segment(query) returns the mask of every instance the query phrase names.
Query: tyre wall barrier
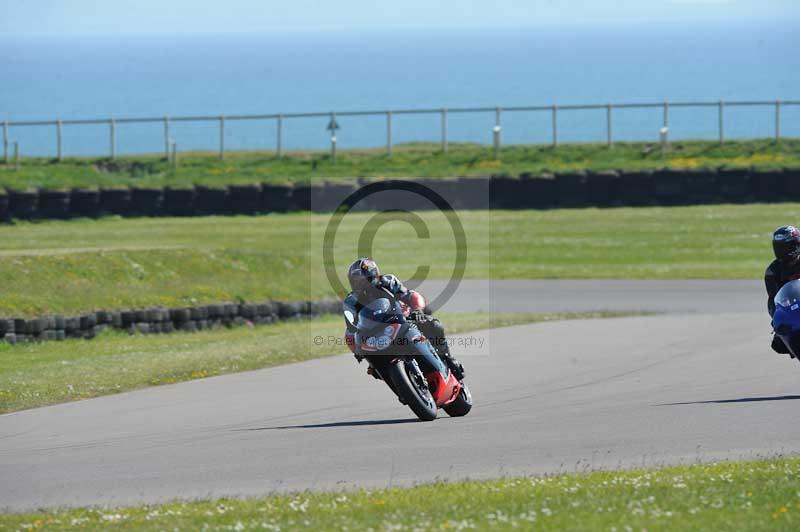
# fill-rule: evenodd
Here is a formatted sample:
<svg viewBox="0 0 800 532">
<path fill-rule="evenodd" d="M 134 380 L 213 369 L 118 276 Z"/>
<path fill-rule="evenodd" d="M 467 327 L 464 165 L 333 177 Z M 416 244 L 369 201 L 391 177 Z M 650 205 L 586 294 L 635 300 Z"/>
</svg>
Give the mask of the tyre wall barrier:
<svg viewBox="0 0 800 532">
<path fill-rule="evenodd" d="M 620 176 L 620 188 L 619 197 L 621 205 L 634 206 L 645 206 L 655 204 L 655 199 L 651 192 L 653 188 L 653 173 L 650 171 L 639 172 L 623 173 Z"/>
<path fill-rule="evenodd" d="M 621 179 L 618 172 L 612 170 L 606 171 L 596 172 L 588 174 L 586 183 L 588 190 L 588 204 L 600 207 L 610 207 L 622 204 L 620 187 Z"/>
<path fill-rule="evenodd" d="M 653 180 L 652 186 L 656 204 L 661 205 L 680 205 L 688 203 L 687 172 L 667 169 L 657 171 L 652 174 Z"/>
<path fill-rule="evenodd" d="M 800 168 L 774 169 L 711 169 L 575 172 L 531 174 L 527 172 L 515 177 L 505 175 L 451 178 L 404 178 L 423 184 L 445 197 L 455 209 L 483 209 L 487 208 L 526 209 L 628 206 L 800 201 Z M 267 184 L 232 185 L 225 187 L 194 186 L 175 188 L 132 187 L 128 188 L 53 190 L 0 190 L 0 220 L 91 217 L 111 214 L 125 216 L 176 216 L 246 214 L 298 211 L 328 212 L 338 207 L 341 200 L 371 180 L 362 178 L 358 180 L 289 185 Z M 358 211 L 397 208 L 400 197 L 369 197 L 353 207 Z M 424 201 L 415 201 L 416 209 L 427 209 Z"/>
<path fill-rule="evenodd" d="M 188 188 L 168 188 L 164 189 L 163 204 L 164 212 L 170 216 L 191 216 L 195 214 L 196 208 L 196 201 L 198 193 L 194 187 Z"/>
<path fill-rule="evenodd" d="M 133 188 L 131 191 L 131 207 L 134 215 L 149 216 L 156 216 L 165 214 L 163 207 L 164 193 L 164 189 L 158 188 Z"/>
<path fill-rule="evenodd" d="M 134 216 L 134 211 L 131 205 L 131 190 L 126 188 L 121 188 L 117 189 L 104 189 L 100 191 L 98 208 L 101 214 L 114 214 L 124 216 Z"/>
<path fill-rule="evenodd" d="M 459 181 L 458 187 L 461 203 L 458 208 L 469 209 L 485 209 L 490 208 L 490 178 L 486 177 L 461 177 Z"/>
<path fill-rule="evenodd" d="M 797 186 L 800 181 L 800 168 L 796 168 L 794 169 L 787 169 L 784 171 L 785 177 L 785 183 L 786 189 L 782 190 L 787 198 L 782 201 L 800 201 L 800 188 Z"/>
<path fill-rule="evenodd" d="M 301 184 L 292 187 L 292 204 L 296 210 L 306 211 L 311 210 L 312 196 L 312 185 Z"/>
<path fill-rule="evenodd" d="M 195 202 L 195 213 L 201 215 L 207 215 L 218 214 L 220 209 L 228 203 L 228 191 L 227 187 L 220 188 L 216 187 L 197 186 L 195 189 L 196 193 Z"/>
<path fill-rule="evenodd" d="M 744 203 L 752 201 L 753 197 L 750 185 L 750 171 L 741 169 L 720 169 L 717 175 L 718 185 L 719 191 L 723 201 L 735 203 Z"/>
<path fill-rule="evenodd" d="M 8 194 L 0 191 L 0 221 L 7 221 L 11 219 L 10 203 Z"/>
<path fill-rule="evenodd" d="M 358 186 L 354 183 L 326 183 L 322 184 L 309 186 L 310 210 L 317 212 L 331 212 L 337 209 L 342 202 L 357 190 Z"/>
<path fill-rule="evenodd" d="M 72 189 L 69 199 L 69 208 L 73 216 L 94 217 L 98 215 L 100 211 L 100 191 L 91 189 Z"/>
<path fill-rule="evenodd" d="M 144 334 L 169 333 L 176 331 L 194 331 L 219 328 L 271 323 L 282 320 L 312 318 L 322 314 L 339 313 L 341 309 L 341 302 L 337 300 L 319 300 L 315 301 L 244 303 L 223 303 L 192 307 L 169 308 L 155 307 L 141 309 L 106 311 L 102 310 L 75 316 L 52 315 L 33 318 L 0 318 L 0 339 L 10 344 L 25 342 L 60 340 L 67 338 L 79 338 L 90 339 L 106 329 L 115 329 Z"/>
<path fill-rule="evenodd" d="M 284 212 L 296 210 L 293 200 L 293 187 L 288 185 L 281 185 L 265 184 L 262 188 L 262 204 L 264 212 Z"/>
<path fill-rule="evenodd" d="M 40 213 L 38 208 L 39 190 L 11 190 L 8 195 L 9 197 L 9 209 L 11 214 L 14 218 L 29 219 L 38 217 Z"/>
<path fill-rule="evenodd" d="M 232 185 L 228 187 L 228 198 L 227 205 L 222 207 L 222 211 L 232 214 L 255 214 L 264 212 L 262 197 L 262 184 L 250 184 L 248 185 Z"/>
<path fill-rule="evenodd" d="M 709 171 L 687 171 L 686 184 L 686 191 L 687 201 L 689 204 L 706 203 L 712 203 L 718 193 L 717 189 L 718 183 L 716 171 Z"/>
<path fill-rule="evenodd" d="M 519 196 L 515 203 L 530 206 L 536 208 L 545 208 L 559 204 L 559 197 L 554 176 L 551 175 L 547 176 L 523 176 L 519 184 L 507 192 Z"/>
<path fill-rule="evenodd" d="M 69 191 L 51 190 L 40 190 L 38 193 L 38 208 L 39 212 L 43 218 L 59 219 L 68 218 L 70 215 L 70 198 L 71 194 Z"/>
<path fill-rule="evenodd" d="M 584 207 L 588 205 L 588 197 L 589 187 L 586 172 L 568 173 L 556 174 L 555 179 L 557 200 L 560 207 Z"/>
<path fill-rule="evenodd" d="M 520 183 L 521 179 L 514 178 L 507 176 L 497 176 L 490 179 L 490 206 L 493 208 L 511 208 L 509 209 L 523 208 L 525 204 L 525 199 L 532 206 L 537 197 L 533 196 L 523 197 L 523 189 Z M 531 179 L 538 180 L 544 180 L 547 178 L 542 177 Z"/>
<path fill-rule="evenodd" d="M 769 202 L 786 201 L 787 193 L 791 195 L 793 191 L 787 190 L 791 172 L 778 170 L 766 170 L 759 172 L 755 172 L 751 174 L 751 190 L 753 193 L 755 201 L 764 202 Z M 797 183 L 797 176 L 791 179 L 793 183 Z"/>
</svg>

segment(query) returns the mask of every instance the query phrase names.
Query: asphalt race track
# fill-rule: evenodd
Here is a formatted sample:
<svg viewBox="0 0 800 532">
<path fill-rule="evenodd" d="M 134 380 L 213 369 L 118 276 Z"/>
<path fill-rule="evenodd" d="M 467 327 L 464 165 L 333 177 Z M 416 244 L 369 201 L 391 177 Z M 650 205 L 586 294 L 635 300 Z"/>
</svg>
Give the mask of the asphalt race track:
<svg viewBox="0 0 800 532">
<path fill-rule="evenodd" d="M 457 290 L 441 309 L 451 311 L 542 312 L 581 312 L 603 310 L 681 313 L 761 312 L 767 309 L 766 295 L 763 282 L 744 280 L 495 280 L 491 281 L 466 279 L 460 283 Z M 445 290 L 446 283 L 441 281 L 428 281 L 415 288 L 421 291 L 432 301 Z"/>
<path fill-rule="evenodd" d="M 769 328 L 761 284 L 748 282 L 513 281 L 494 284 L 486 301 L 467 291 L 481 287 L 467 282 L 447 306 L 452 310 L 489 306 L 515 310 L 643 309 L 669 311 L 657 316 L 543 323 L 469 335 L 477 345 L 459 349 L 477 405 L 466 418 L 452 419 L 443 414 L 433 423 L 421 423 L 348 355 L 240 374 L 224 376 L 0 416 L 0 507 L 16 510 L 47 506 L 124 504 L 209 496 L 266 494 L 275 491 L 406 485 L 438 479 L 474 478 L 769 456 L 800 452 L 800 363 L 769 350 Z"/>
</svg>

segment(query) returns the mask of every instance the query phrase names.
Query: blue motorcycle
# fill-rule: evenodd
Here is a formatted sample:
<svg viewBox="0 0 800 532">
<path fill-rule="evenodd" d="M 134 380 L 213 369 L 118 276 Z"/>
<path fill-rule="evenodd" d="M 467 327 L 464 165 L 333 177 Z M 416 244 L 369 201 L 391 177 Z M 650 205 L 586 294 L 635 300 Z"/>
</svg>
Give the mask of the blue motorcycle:
<svg viewBox="0 0 800 532">
<path fill-rule="evenodd" d="M 789 350 L 793 358 L 800 360 L 800 280 L 795 280 L 787 283 L 779 290 L 774 299 L 775 307 L 772 323 L 775 334 L 779 336 Z"/>
</svg>

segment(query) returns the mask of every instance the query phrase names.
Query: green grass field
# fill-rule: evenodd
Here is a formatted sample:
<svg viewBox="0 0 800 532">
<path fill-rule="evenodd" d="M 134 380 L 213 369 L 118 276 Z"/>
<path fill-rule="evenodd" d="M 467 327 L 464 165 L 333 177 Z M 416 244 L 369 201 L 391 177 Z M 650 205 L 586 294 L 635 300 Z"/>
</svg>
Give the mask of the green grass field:
<svg viewBox="0 0 800 532">
<path fill-rule="evenodd" d="M 768 460 L 591 473 L 433 484 L 415 487 L 365 491 L 291 494 L 248 499 L 223 499 L 121 508 L 89 508 L 0 515 L 0 528 L 11 530 L 103 530 L 111 528 L 129 530 L 497 530 L 643 531 L 670 530 L 792 531 L 800 528 L 800 458 L 777 458 Z"/>
<path fill-rule="evenodd" d="M 0 228 L 0 316 L 31 316 L 52 313 L 71 314 L 86 310 L 136 308 L 152 305 L 176 306 L 226 301 L 260 301 L 270 299 L 298 299 L 334 295 L 322 270 L 321 235 L 329 219 L 328 215 L 288 214 L 251 217 L 148 218 L 26 222 Z M 800 204 L 757 204 L 656 208 L 583 209 L 532 211 L 460 211 L 469 247 L 465 275 L 472 278 L 692 278 L 759 279 L 772 254 L 768 238 L 776 226 L 800 219 Z M 431 278 L 448 278 L 454 266 L 455 246 L 449 226 L 440 212 L 419 213 L 431 231 L 430 239 L 418 239 L 410 225 L 394 220 L 377 230 L 374 256 L 385 269 L 407 280 L 420 264 L 431 264 Z M 356 213 L 346 216 L 335 241 L 335 269 L 341 274 L 358 253 L 358 235 L 372 214 Z"/>
<path fill-rule="evenodd" d="M 380 149 L 339 151 L 335 165 L 326 152 L 296 152 L 277 159 L 272 152 L 231 152 L 221 162 L 216 153 L 185 153 L 180 155 L 177 170 L 159 155 L 123 156 L 113 161 L 103 158 L 68 158 L 61 162 L 45 158 L 25 158 L 17 171 L 12 164 L 0 166 L 0 187 L 15 188 L 37 187 L 54 189 L 76 187 L 105 187 L 125 185 L 156 186 L 178 186 L 192 184 L 221 185 L 260 182 L 306 182 L 312 179 L 397 176 L 402 177 L 450 177 L 549 171 L 662 168 L 745 167 L 755 166 L 767 168 L 800 167 L 800 139 L 786 139 L 779 142 L 767 140 L 731 141 L 722 145 L 713 141 L 689 141 L 673 143 L 670 153 L 662 156 L 657 145 L 649 143 L 617 143 L 610 149 L 604 144 L 564 144 L 555 148 L 545 145 L 511 146 L 503 148 L 500 159 L 495 161 L 491 147 L 474 144 L 451 144 L 447 153 L 442 153 L 437 144 L 412 144 L 396 146 L 390 158 Z"/>
</svg>

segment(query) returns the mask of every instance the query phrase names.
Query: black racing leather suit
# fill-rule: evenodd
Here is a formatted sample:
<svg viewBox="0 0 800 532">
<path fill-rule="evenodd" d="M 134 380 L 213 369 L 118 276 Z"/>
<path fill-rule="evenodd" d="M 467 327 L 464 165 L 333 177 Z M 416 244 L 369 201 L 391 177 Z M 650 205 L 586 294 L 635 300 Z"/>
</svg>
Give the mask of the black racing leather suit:
<svg viewBox="0 0 800 532">
<path fill-rule="evenodd" d="M 774 315 L 775 309 L 774 298 L 778 291 L 788 282 L 793 280 L 800 279 L 800 260 L 793 264 L 789 265 L 778 260 L 774 260 L 767 268 L 765 272 L 765 284 L 768 297 L 767 304 L 770 316 Z M 772 347 L 776 352 L 785 354 L 790 352 L 779 336 L 773 335 Z"/>
<path fill-rule="evenodd" d="M 412 311 L 407 319 L 414 321 L 422 334 L 427 338 L 447 364 L 452 367 L 452 359 L 442 323 L 436 318 L 422 311 Z M 414 292 L 405 287 L 396 276 L 389 274 L 380 277 L 378 286 L 391 292 L 398 300 L 407 305 L 411 306 L 411 298 Z M 362 301 L 367 302 L 381 295 L 376 289 L 375 294 L 358 294 L 351 292 L 347 295 L 343 303 L 343 308 L 352 312 L 355 318 L 363 307 Z M 345 320 L 348 333 L 355 334 L 356 325 Z"/>
</svg>

